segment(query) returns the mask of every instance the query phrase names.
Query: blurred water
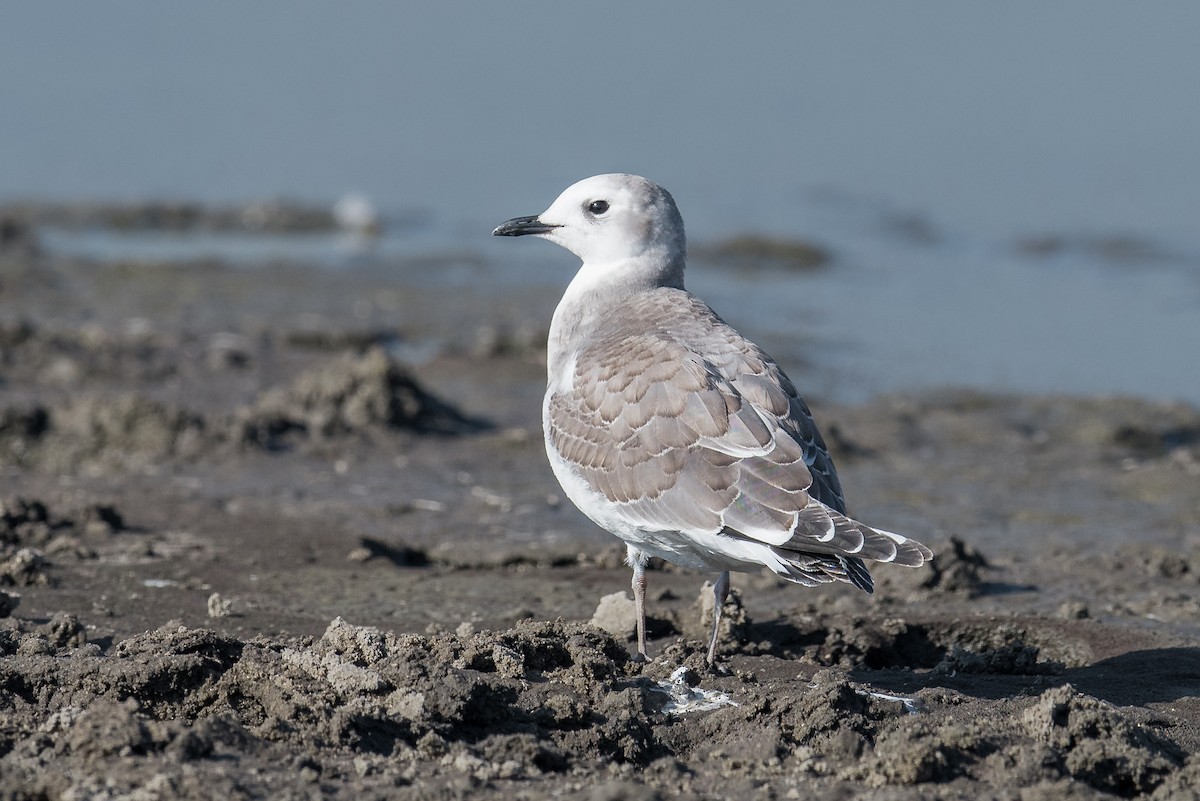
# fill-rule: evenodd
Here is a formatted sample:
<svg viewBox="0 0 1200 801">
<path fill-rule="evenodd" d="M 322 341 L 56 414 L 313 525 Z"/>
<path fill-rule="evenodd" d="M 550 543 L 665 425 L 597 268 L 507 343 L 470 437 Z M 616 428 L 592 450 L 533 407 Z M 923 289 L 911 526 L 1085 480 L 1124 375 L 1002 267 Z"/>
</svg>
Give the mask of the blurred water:
<svg viewBox="0 0 1200 801">
<path fill-rule="evenodd" d="M 771 339 L 784 359 L 815 358 L 828 394 L 843 396 L 945 383 L 1039 391 L 1116 392 L 1200 401 L 1194 353 L 1200 338 L 1200 104 L 1193 99 L 1200 80 L 1200 4 L 1071 2 L 1052 4 L 791 4 L 701 7 L 691 3 L 341 4 L 277 1 L 252 4 L 6 3 L 0 34 L 0 200 L 185 198 L 224 203 L 280 195 L 328 205 L 349 190 L 371 196 L 387 218 L 420 213 L 429 225 L 390 236 L 375 257 L 449 248 L 497 265 L 493 281 L 539 280 L 516 264 L 561 264 L 558 256 L 487 239 L 490 226 L 507 217 L 540 211 L 568 182 L 618 169 L 646 174 L 673 190 L 696 243 L 747 230 L 814 239 L 838 256 L 831 269 L 805 276 L 733 276 L 698 266 L 692 279 L 726 317 Z M 333 238 L 129 241 L 87 233 L 55 240 L 64 248 L 114 256 L 124 247 L 155 247 L 174 256 L 231 249 L 249 259 L 311 258 L 352 268 L 362 254 Z M 1114 236 L 1148 243 L 1146 258 L 1112 259 L 1087 243 Z M 1036 259 L 1017 250 L 1019 239 L 1065 237 L 1062 251 Z M 819 336 L 822 351 L 800 345 Z"/>
</svg>

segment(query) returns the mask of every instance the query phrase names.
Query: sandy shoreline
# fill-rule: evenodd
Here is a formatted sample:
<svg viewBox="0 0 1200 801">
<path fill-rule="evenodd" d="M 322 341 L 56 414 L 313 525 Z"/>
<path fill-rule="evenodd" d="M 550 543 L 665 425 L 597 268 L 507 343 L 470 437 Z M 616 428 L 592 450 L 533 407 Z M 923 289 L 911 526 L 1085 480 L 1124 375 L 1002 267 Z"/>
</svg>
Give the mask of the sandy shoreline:
<svg viewBox="0 0 1200 801">
<path fill-rule="evenodd" d="M 714 797 L 998 798 L 1195 797 L 1200 787 L 1200 411 L 1184 406 L 1116 398 L 1028 397 L 949 391 L 879 398 L 861 407 L 817 406 L 856 516 L 920 536 L 940 553 L 935 570 L 879 569 L 872 599 L 842 587 L 807 592 L 764 576 L 736 576 L 724 677 L 701 672 L 700 575 L 667 568 L 650 574 L 653 663 L 631 664 L 628 643 L 587 625 L 601 597 L 628 588 L 618 548 L 562 500 L 542 454 L 538 414 L 550 293 L 475 296 L 415 285 L 380 270 L 343 273 L 284 266 L 271 274 L 215 264 L 105 266 L 53 260 L 24 251 L 0 252 L 0 590 L 21 597 L 0 624 L 0 798 L 307 797 L 385 798 Z M 660 686 L 681 663 L 694 667 L 701 687 L 726 692 L 739 706 L 671 716 Z M 411 369 L 400 357 L 425 354 Z"/>
</svg>

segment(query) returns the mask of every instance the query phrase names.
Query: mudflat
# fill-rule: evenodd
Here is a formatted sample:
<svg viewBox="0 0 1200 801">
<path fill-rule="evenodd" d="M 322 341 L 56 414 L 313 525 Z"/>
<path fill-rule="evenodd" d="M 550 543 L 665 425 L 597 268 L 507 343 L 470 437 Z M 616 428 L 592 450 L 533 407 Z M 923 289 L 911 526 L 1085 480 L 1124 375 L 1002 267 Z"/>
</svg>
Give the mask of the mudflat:
<svg viewBox="0 0 1200 801">
<path fill-rule="evenodd" d="M 546 327 L 559 290 L 446 289 L 412 278 L 432 263 L 340 270 L 284 265 L 258 270 L 208 261 L 172 265 L 70 261 L 8 247 L 0 264 L 0 798 L 808 798 L 932 799 L 1197 798 L 1200 780 L 1200 412 L 1190 406 L 1120 398 L 1008 396 L 951 389 L 885 397 L 847 408 L 812 400 L 856 518 L 920 538 L 938 553 L 931 569 L 877 568 L 873 597 L 844 586 L 805 590 L 764 575 L 734 575 L 718 674 L 704 669 L 706 576 L 659 565 L 648 575 L 652 662 L 631 661 L 632 618 L 619 594 L 629 588 L 622 548 L 563 499 L 545 460 L 539 423 Z M 787 367 L 803 390 L 803 368 Z"/>
</svg>

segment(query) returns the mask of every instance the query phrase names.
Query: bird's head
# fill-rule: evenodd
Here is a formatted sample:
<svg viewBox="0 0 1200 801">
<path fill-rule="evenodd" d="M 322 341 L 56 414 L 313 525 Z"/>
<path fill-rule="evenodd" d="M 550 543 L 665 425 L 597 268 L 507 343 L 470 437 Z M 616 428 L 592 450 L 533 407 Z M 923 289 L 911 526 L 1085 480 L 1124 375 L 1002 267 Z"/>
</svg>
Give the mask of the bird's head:
<svg viewBox="0 0 1200 801">
<path fill-rule="evenodd" d="M 587 265 L 596 266 L 641 261 L 661 267 L 669 265 L 677 266 L 681 275 L 686 246 L 683 221 L 672 197 L 665 189 L 642 177 L 628 174 L 604 174 L 584 179 L 568 187 L 542 214 L 509 220 L 494 229 L 493 236 L 534 235 L 554 242 L 575 254 Z"/>
</svg>

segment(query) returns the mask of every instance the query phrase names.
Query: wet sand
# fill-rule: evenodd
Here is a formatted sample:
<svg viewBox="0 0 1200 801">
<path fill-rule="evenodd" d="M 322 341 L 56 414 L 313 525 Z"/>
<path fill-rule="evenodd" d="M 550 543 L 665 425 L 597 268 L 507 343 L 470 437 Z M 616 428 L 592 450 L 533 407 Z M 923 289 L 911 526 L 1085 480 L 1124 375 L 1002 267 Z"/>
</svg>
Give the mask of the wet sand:
<svg viewBox="0 0 1200 801">
<path fill-rule="evenodd" d="M 874 597 L 837 586 L 808 591 L 762 575 L 735 575 L 720 676 L 703 670 L 702 575 L 662 566 L 650 573 L 651 664 L 632 663 L 630 635 L 589 625 L 602 597 L 628 589 L 621 548 L 562 499 L 544 458 L 539 427 L 546 327 L 558 290 L 435 288 L 414 278 L 429 262 L 343 272 L 284 265 L 270 271 L 215 264 L 101 265 L 50 259 L 25 246 L 0 250 L 0 798 L 870 798 L 1196 798 L 1200 781 L 1200 412 L 1191 407 L 1119 398 L 1006 396 L 954 390 L 882 397 L 848 408 L 813 400 L 856 517 L 922 538 L 939 554 L 931 570 L 879 567 Z M 738 705 L 672 714 L 669 676 L 682 665 L 701 689 L 723 692 Z M 787 366 L 801 388 L 804 368 Z"/>
</svg>

